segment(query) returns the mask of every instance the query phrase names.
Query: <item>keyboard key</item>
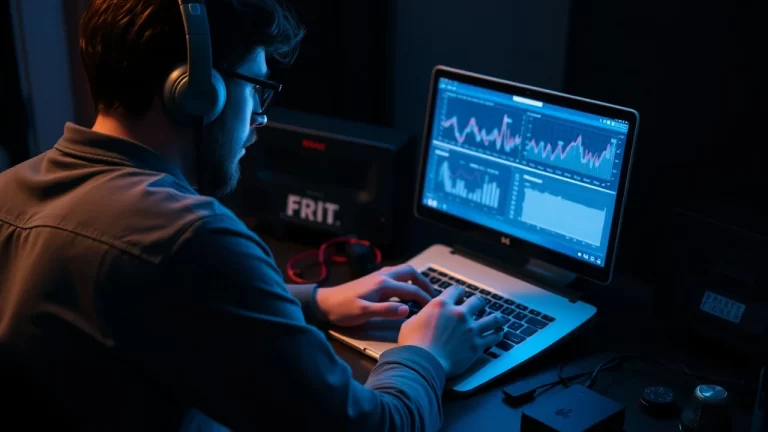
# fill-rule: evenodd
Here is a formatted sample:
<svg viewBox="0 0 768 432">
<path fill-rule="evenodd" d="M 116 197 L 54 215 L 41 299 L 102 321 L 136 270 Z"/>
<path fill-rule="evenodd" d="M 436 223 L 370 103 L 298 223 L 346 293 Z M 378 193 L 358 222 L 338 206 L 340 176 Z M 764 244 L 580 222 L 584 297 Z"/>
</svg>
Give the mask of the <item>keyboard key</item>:
<svg viewBox="0 0 768 432">
<path fill-rule="evenodd" d="M 545 314 L 545 315 L 541 316 L 542 320 L 549 322 L 554 322 L 555 320 L 555 318 Z"/>
<path fill-rule="evenodd" d="M 526 340 L 526 337 L 523 336 L 517 333 L 509 331 L 505 331 L 503 338 L 503 339 L 519 344 Z"/>
<path fill-rule="evenodd" d="M 430 272 L 424 271 L 420 273 L 425 277 L 428 278 L 432 275 L 429 273 Z"/>
<path fill-rule="evenodd" d="M 510 299 L 505 299 L 503 300 L 504 304 L 505 304 L 509 306 L 513 306 L 517 303 L 516 302 Z"/>
<path fill-rule="evenodd" d="M 434 296 L 435 297 L 436 297 L 443 293 L 443 289 L 434 287 L 436 288 L 433 288 Z"/>
<path fill-rule="evenodd" d="M 467 288 L 473 291 L 477 291 L 480 289 L 476 286 L 471 284 L 467 284 L 466 287 Z"/>
<path fill-rule="evenodd" d="M 439 283 L 443 280 L 437 277 L 434 276 L 429 279 L 430 283 L 434 285 Z"/>
<path fill-rule="evenodd" d="M 415 302 L 409 302 L 411 301 L 407 302 L 403 302 L 409 307 L 409 312 L 406 318 L 409 318 L 418 313 L 421 309 L 421 305 Z"/>
<path fill-rule="evenodd" d="M 505 307 L 501 312 L 503 315 L 508 316 L 512 315 L 515 311 L 516 310 L 510 307 Z"/>
<path fill-rule="evenodd" d="M 496 359 L 500 356 L 499 355 L 497 352 L 493 351 L 489 351 L 485 354 L 494 359 Z"/>
<path fill-rule="evenodd" d="M 446 281 L 443 281 L 439 283 L 439 287 L 444 289 L 450 287 L 452 284 L 450 282 Z"/>
<path fill-rule="evenodd" d="M 456 284 L 462 286 L 466 286 L 467 284 L 466 282 L 457 278 L 455 281 Z"/>
<path fill-rule="evenodd" d="M 409 309 L 413 310 L 417 312 L 421 310 L 423 307 L 421 304 L 414 301 L 405 301 L 407 302 L 402 302 L 409 307 Z"/>
<path fill-rule="evenodd" d="M 448 276 L 448 278 L 447 279 L 452 282 L 455 282 L 456 280 L 456 278 L 452 276 Z"/>
<path fill-rule="evenodd" d="M 535 317 L 539 317 L 541 316 L 541 312 L 537 311 L 538 310 L 530 309 L 532 310 L 528 311 L 529 314 Z"/>
<path fill-rule="evenodd" d="M 464 296 L 464 298 L 468 299 L 469 298 L 475 295 L 475 293 L 469 291 L 465 291 Z"/>
<path fill-rule="evenodd" d="M 504 351 L 508 351 L 512 349 L 515 345 L 510 342 L 506 340 L 502 339 L 496 346 L 498 348 Z"/>
<path fill-rule="evenodd" d="M 518 303 L 515 307 L 519 310 L 523 311 L 527 311 L 528 309 L 528 307 L 522 304 L 520 304 Z"/>
<path fill-rule="evenodd" d="M 431 273 L 435 273 L 438 271 L 431 267 L 428 267 L 426 271 L 430 272 Z"/>
<path fill-rule="evenodd" d="M 492 298 L 497 301 L 500 301 L 504 298 L 500 295 L 496 294 L 492 294 Z"/>
<path fill-rule="evenodd" d="M 527 317 L 528 319 L 528 315 L 522 312 L 518 311 L 513 317 L 515 319 L 521 322 L 524 322 Z"/>
<path fill-rule="evenodd" d="M 493 303 L 493 302 L 494 301 L 489 298 L 485 297 L 481 297 L 486 303 L 486 305 L 489 305 Z"/>
<path fill-rule="evenodd" d="M 504 316 L 499 316 L 501 317 L 502 325 L 503 326 L 512 321 L 510 317 Z"/>
<path fill-rule="evenodd" d="M 525 325 L 518 321 L 512 320 L 507 326 L 507 328 L 513 331 L 518 331 L 524 327 L 524 326 Z"/>
<path fill-rule="evenodd" d="M 533 336 L 538 330 L 530 326 L 526 326 L 526 327 L 519 331 L 520 334 L 527 337 Z"/>
<path fill-rule="evenodd" d="M 538 329 L 542 329 L 548 325 L 548 323 L 544 321 L 534 317 L 528 317 L 524 322 L 530 326 L 531 326 Z"/>
<path fill-rule="evenodd" d="M 486 296 L 491 294 L 490 291 L 484 290 L 485 289 L 480 289 L 480 294 Z"/>
<path fill-rule="evenodd" d="M 447 273 L 439 271 L 437 272 L 438 276 L 444 277 L 444 278 L 448 276 Z"/>
<path fill-rule="evenodd" d="M 500 311 L 503 307 L 502 303 L 494 302 L 488 306 L 489 309 L 495 312 Z"/>
</svg>

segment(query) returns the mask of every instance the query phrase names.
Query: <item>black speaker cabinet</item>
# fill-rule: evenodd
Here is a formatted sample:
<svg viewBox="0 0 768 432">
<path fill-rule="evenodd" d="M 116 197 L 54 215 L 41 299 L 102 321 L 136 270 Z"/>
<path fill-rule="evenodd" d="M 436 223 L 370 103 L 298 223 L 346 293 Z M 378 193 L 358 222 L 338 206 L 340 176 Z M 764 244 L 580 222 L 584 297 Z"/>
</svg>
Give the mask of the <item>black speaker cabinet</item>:
<svg viewBox="0 0 768 432">
<path fill-rule="evenodd" d="M 249 149 L 241 164 L 242 177 L 238 192 L 241 215 L 257 221 L 258 231 L 299 240 L 349 235 L 368 240 L 378 247 L 396 249 L 402 246 L 404 227 L 413 212 L 414 140 L 391 129 L 312 114 L 276 108 L 270 115 L 268 125 L 259 130 L 259 141 Z"/>
</svg>

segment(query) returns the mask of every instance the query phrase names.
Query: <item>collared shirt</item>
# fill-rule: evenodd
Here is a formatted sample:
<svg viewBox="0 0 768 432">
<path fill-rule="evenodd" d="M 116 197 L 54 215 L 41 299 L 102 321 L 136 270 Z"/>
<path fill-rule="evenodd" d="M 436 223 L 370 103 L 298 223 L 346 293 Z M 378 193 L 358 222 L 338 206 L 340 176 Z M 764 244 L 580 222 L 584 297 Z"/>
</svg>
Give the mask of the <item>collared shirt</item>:
<svg viewBox="0 0 768 432">
<path fill-rule="evenodd" d="M 446 377 L 440 363 L 428 351 L 410 345 L 384 352 L 365 385 L 354 381 L 349 367 L 338 358 L 320 329 L 313 286 L 286 286 L 267 245 L 216 199 L 199 195 L 172 164 L 146 146 L 68 123 L 54 148 L 0 174 L 0 341 L 22 346 L 31 369 L 66 414 L 99 430 L 197 430 L 217 423 L 236 430 L 268 430 L 433 431 L 443 423 L 440 399 Z"/>
</svg>

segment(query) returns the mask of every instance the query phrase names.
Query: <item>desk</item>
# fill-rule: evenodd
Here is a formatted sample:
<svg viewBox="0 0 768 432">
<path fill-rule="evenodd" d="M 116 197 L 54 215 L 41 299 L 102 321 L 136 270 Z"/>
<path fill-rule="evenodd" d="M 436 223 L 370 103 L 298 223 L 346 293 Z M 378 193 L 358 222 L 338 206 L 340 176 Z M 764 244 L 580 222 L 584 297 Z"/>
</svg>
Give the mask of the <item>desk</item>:
<svg viewBox="0 0 768 432">
<path fill-rule="evenodd" d="M 668 328 L 650 318 L 650 288 L 620 279 L 609 288 L 601 287 L 599 292 L 585 292 L 586 300 L 596 305 L 599 310 L 597 319 L 587 328 L 561 346 L 557 347 L 472 396 L 460 398 L 447 395 L 444 399 L 445 431 L 490 430 L 517 430 L 523 408 L 512 408 L 503 401 L 502 387 L 520 382 L 526 387 L 554 381 L 558 367 L 563 360 L 570 360 L 564 372 L 568 374 L 592 370 L 610 353 L 640 353 L 670 363 L 682 363 L 698 373 L 708 376 L 739 378 L 731 372 L 745 367 L 736 359 L 724 360 L 722 355 L 709 353 L 706 345 L 694 343 L 679 344 L 685 329 Z M 644 388 L 654 385 L 664 385 L 674 390 L 681 405 L 687 403 L 695 386 L 701 382 L 669 369 L 642 362 L 630 362 L 617 371 L 601 374 L 593 390 L 627 406 L 625 430 L 629 432 L 640 431 L 679 431 L 677 419 L 662 420 L 645 416 L 639 405 L 639 397 Z M 349 364 L 356 380 L 364 383 L 376 362 L 332 339 L 332 345 L 340 358 Z M 725 386 L 731 393 L 733 400 L 734 431 L 750 431 L 752 392 Z M 284 272 L 286 262 L 295 254 L 311 248 L 305 245 L 282 241 L 262 235 L 272 249 L 278 264 Z M 341 283 L 349 279 L 349 271 L 341 265 L 332 268 L 329 286 Z M 558 387 L 541 395 L 531 403 L 543 403 L 563 387 Z"/>
</svg>

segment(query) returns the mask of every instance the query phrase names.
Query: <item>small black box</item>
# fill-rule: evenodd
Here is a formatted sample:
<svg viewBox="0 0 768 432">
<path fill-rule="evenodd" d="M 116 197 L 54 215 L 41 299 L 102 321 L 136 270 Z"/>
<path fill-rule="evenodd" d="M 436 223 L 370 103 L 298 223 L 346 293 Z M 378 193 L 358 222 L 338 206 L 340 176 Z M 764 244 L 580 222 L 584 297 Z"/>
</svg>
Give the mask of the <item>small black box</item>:
<svg viewBox="0 0 768 432">
<path fill-rule="evenodd" d="M 521 432 L 553 431 L 564 432 L 609 432 L 622 431 L 624 426 L 625 414 L 624 406 L 592 391 L 582 386 L 571 386 L 553 397 L 540 400 L 524 411 L 521 418 Z"/>
</svg>

